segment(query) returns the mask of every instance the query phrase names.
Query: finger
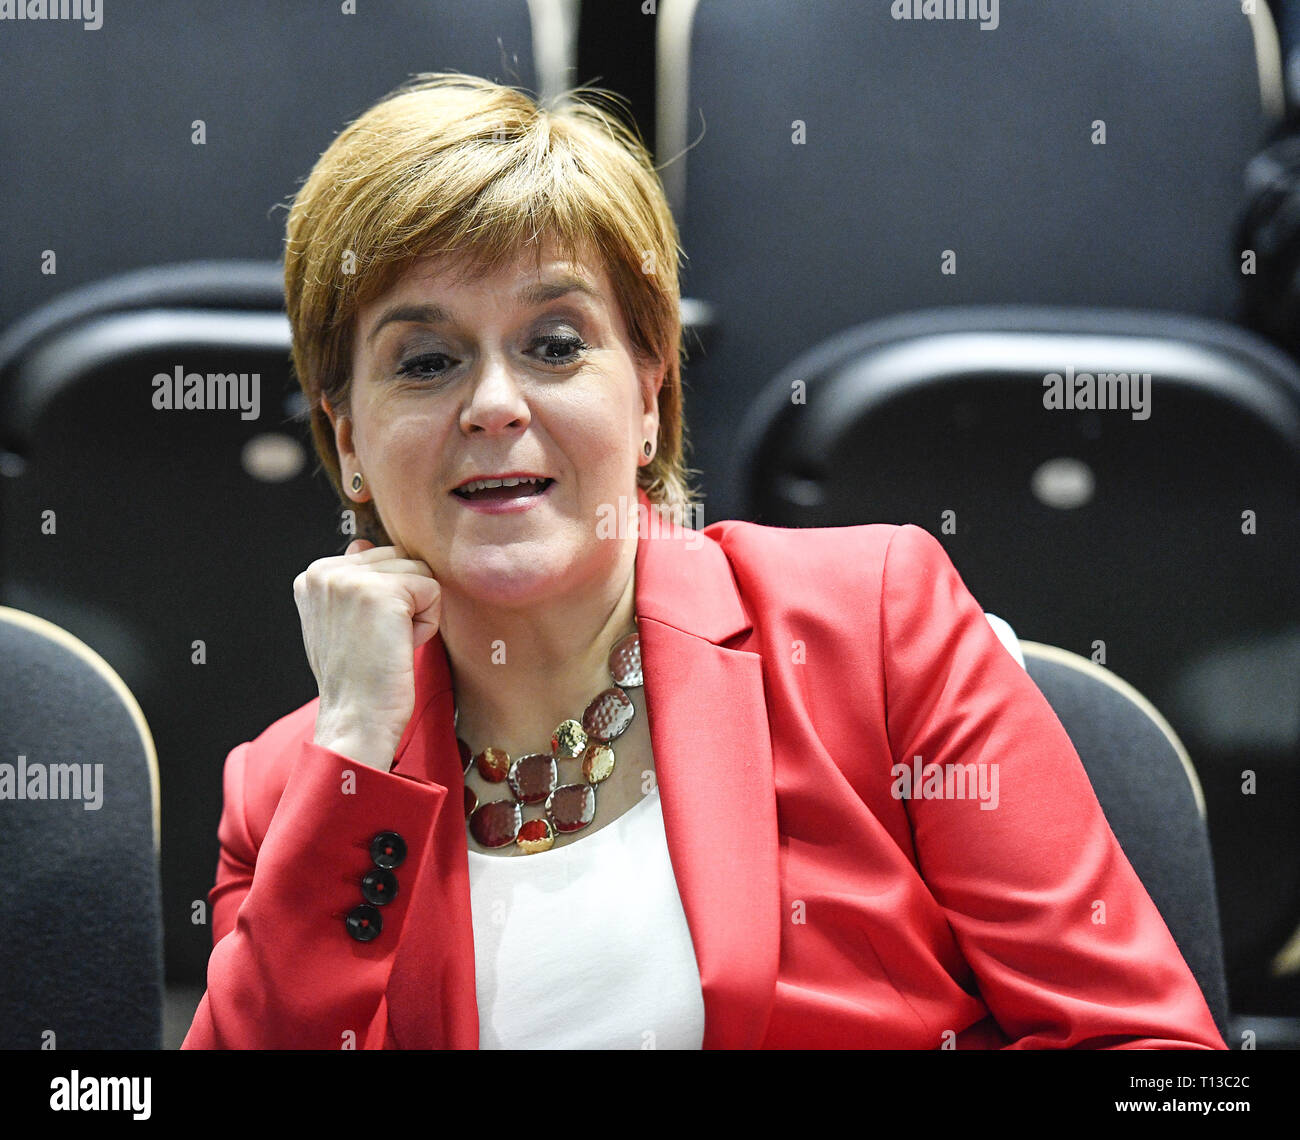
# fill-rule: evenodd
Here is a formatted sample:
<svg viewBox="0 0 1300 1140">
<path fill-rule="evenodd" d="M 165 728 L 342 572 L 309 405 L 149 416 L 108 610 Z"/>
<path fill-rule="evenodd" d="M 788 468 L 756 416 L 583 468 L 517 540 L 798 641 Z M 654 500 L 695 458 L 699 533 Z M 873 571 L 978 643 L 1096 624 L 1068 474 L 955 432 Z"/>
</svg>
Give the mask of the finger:
<svg viewBox="0 0 1300 1140">
<path fill-rule="evenodd" d="M 437 634 L 439 626 L 439 620 L 427 620 L 415 619 L 412 624 L 412 648 L 418 648 L 430 640 Z"/>
<path fill-rule="evenodd" d="M 389 546 L 376 547 L 372 545 L 367 548 L 353 552 L 353 546 L 366 540 L 358 539 L 349 544 L 348 552 L 343 556 L 348 558 L 354 564 L 365 564 L 395 557 L 406 557 L 405 553 L 397 554 L 397 547 Z"/>
<path fill-rule="evenodd" d="M 367 540 L 358 538 L 353 540 L 348 546 L 345 552 L 345 556 L 350 556 L 364 551 L 373 548 L 374 544 Z"/>
<path fill-rule="evenodd" d="M 412 616 L 414 620 L 429 614 L 435 614 L 441 603 L 441 586 L 432 578 L 409 574 L 401 583 L 405 588 L 412 602 Z"/>
<path fill-rule="evenodd" d="M 414 559 L 399 559 L 395 558 L 385 561 L 365 564 L 368 570 L 375 573 L 417 574 L 427 578 L 433 578 L 434 574 L 425 562 Z"/>
<path fill-rule="evenodd" d="M 412 602 L 412 628 L 413 646 L 418 647 L 432 638 L 439 628 L 441 613 L 441 588 L 433 579 L 416 576 L 411 576 L 406 583 Z"/>
</svg>

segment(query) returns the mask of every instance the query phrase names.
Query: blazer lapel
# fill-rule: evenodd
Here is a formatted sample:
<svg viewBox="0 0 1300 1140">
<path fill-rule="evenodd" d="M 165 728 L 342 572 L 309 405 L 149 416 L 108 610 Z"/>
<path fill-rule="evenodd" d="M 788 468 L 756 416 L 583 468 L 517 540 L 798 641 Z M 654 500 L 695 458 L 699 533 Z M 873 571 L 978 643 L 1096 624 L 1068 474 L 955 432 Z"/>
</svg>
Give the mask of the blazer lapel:
<svg viewBox="0 0 1300 1140">
<path fill-rule="evenodd" d="M 774 773 L 761 658 L 756 653 L 724 647 L 723 642 L 746 636 L 753 627 L 742 606 L 726 555 L 716 541 L 702 533 L 653 521 L 649 535 L 639 536 L 636 593 L 647 710 L 668 848 L 701 976 L 705 1015 L 704 1048 L 757 1049 L 765 1033 L 777 978 L 780 932 L 779 856 Z M 641 491 L 637 497 L 648 512 L 650 503 Z"/>
<path fill-rule="evenodd" d="M 752 631 L 722 546 L 707 535 L 660 520 L 643 491 L 637 490 L 642 517 L 636 560 L 636 611 L 641 640 L 645 699 L 668 849 L 699 968 L 705 1015 L 704 1048 L 756 1049 L 764 1037 L 775 989 L 779 958 L 781 910 L 775 780 L 760 655 L 723 645 Z M 416 654 L 416 685 L 424 698 L 399 747 L 393 771 L 449 787 L 420 875 L 419 898 L 412 901 L 388 986 L 388 1010 L 395 1040 L 402 1048 L 477 1048 L 478 1029 L 467 855 L 463 815 L 459 811 L 463 781 L 454 735 L 451 675 L 440 635 Z"/>
</svg>

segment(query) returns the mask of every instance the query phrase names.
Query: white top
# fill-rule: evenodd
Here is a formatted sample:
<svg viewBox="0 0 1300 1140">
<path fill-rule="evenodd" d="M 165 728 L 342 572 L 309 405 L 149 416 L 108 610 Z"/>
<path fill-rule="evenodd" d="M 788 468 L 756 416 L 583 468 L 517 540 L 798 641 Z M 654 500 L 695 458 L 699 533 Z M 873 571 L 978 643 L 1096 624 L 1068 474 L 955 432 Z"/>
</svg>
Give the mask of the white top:
<svg viewBox="0 0 1300 1140">
<path fill-rule="evenodd" d="M 657 788 L 617 819 L 584 838 L 533 855 L 493 856 L 468 850 L 481 1049 L 701 1049 L 705 1011 L 697 963 L 668 852 L 660 799 Z"/>
</svg>

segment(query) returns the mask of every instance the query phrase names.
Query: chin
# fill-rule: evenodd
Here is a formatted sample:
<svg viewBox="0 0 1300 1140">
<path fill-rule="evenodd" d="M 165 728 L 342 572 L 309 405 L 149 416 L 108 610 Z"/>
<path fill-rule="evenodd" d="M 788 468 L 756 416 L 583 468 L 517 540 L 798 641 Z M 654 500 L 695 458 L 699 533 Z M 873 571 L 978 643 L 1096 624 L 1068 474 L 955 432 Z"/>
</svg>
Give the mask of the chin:
<svg viewBox="0 0 1300 1140">
<path fill-rule="evenodd" d="M 496 605 L 523 606 L 544 600 L 563 590 L 568 575 L 549 557 L 526 554 L 517 548 L 504 547 L 486 551 L 472 559 L 472 564 L 458 569 L 454 576 L 457 588 L 467 596 L 479 602 Z"/>
</svg>

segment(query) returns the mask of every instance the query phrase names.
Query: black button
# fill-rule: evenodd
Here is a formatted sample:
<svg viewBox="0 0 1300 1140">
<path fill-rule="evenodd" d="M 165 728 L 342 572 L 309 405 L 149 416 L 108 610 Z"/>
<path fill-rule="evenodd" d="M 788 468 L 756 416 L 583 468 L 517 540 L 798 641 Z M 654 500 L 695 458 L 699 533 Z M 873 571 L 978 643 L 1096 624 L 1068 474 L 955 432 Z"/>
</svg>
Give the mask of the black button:
<svg viewBox="0 0 1300 1140">
<path fill-rule="evenodd" d="M 376 835 L 371 842 L 370 851 L 372 859 L 376 866 L 386 869 L 396 868 L 405 860 L 407 849 L 405 842 L 397 832 L 387 831 Z"/>
<path fill-rule="evenodd" d="M 383 869 L 376 869 L 369 872 L 363 879 L 361 885 L 362 893 L 367 902 L 379 906 L 385 905 L 394 898 L 398 890 L 398 882 L 396 876 L 390 871 Z"/>
<path fill-rule="evenodd" d="M 380 913 L 375 907 L 363 904 L 353 909 L 346 918 L 346 924 L 348 932 L 355 940 L 362 942 L 371 941 L 379 935 L 382 929 L 382 917 Z"/>
</svg>

